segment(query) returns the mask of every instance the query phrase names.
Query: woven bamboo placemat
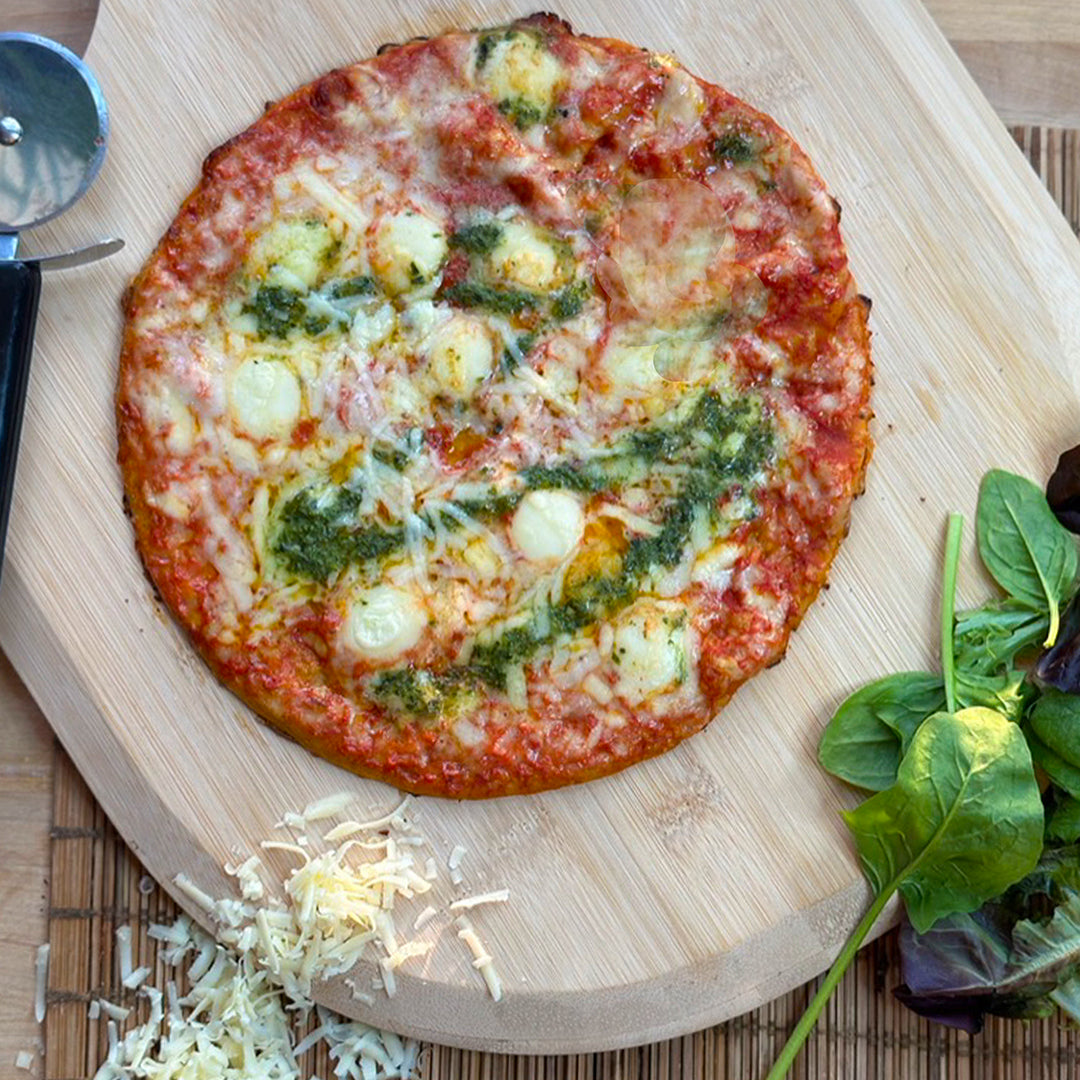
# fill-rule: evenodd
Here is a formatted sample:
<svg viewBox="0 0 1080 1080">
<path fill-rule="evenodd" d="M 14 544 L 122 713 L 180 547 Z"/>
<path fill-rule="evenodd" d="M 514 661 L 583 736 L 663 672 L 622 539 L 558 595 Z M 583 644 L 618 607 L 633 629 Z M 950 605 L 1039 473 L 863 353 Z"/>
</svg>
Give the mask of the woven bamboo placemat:
<svg viewBox="0 0 1080 1080">
<path fill-rule="evenodd" d="M 107 1051 L 106 1019 L 89 1020 L 88 1003 L 98 996 L 133 1009 L 129 1024 L 144 1022 L 149 1009 L 145 998 L 122 988 L 114 951 L 116 927 L 131 925 L 134 963 L 153 969 L 152 983 L 163 988 L 167 969 L 156 964 L 157 944 L 145 934 L 150 923 L 172 921 L 178 913 L 174 904 L 149 876 L 112 827 L 69 759 L 58 745 L 54 784 L 49 921 L 51 956 L 47 993 L 45 1080 L 81 1080 L 92 1077 Z M 791 1074 L 794 1080 L 1060 1080 L 1080 1076 L 1080 1032 L 1054 1019 L 1028 1023 L 992 1019 L 977 1038 L 927 1023 L 897 1004 L 891 992 L 900 979 L 894 933 L 865 948 L 839 987 Z M 422 1080 L 756 1080 L 765 1073 L 815 989 L 813 982 L 761 1008 L 719 1026 L 677 1039 L 625 1051 L 563 1057 L 520 1057 L 427 1046 L 420 1059 Z M 1074 229 L 1080 235 L 1080 132 L 1021 127 L 1012 133 Z M 301 1060 L 301 1077 L 333 1076 L 323 1045 Z"/>
</svg>

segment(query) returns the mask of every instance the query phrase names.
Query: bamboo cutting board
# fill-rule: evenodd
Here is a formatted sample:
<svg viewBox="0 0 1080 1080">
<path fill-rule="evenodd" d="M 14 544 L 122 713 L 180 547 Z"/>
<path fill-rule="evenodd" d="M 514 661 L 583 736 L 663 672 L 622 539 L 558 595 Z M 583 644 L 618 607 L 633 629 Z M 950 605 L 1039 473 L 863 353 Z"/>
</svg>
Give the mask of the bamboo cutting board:
<svg viewBox="0 0 1080 1080">
<path fill-rule="evenodd" d="M 415 817 L 441 860 L 460 841 L 468 891 L 509 886 L 511 903 L 477 910 L 473 919 L 504 977 L 506 1000 L 492 1003 L 450 932 L 426 966 L 400 969 L 398 994 L 362 1010 L 336 982 L 320 988 L 321 999 L 373 1022 L 442 1042 L 504 1050 L 563 1053 L 645 1042 L 708 1025 L 783 992 L 827 965 L 868 899 L 837 812 L 848 797 L 813 762 L 818 735 L 836 703 L 857 684 L 886 671 L 932 665 L 943 516 L 953 507 L 971 513 L 980 474 L 995 464 L 1041 478 L 1080 433 L 1080 257 L 1072 234 L 925 13 L 911 3 L 755 3 L 713 13 L 647 0 L 574 1 L 560 10 L 582 31 L 619 35 L 666 52 L 775 115 L 803 144 L 844 206 L 844 228 L 857 280 L 874 299 L 877 452 L 829 590 L 810 611 L 783 664 L 751 682 L 711 728 L 665 757 L 603 781 L 547 795 L 471 805 L 419 799 Z M 360 8 L 326 0 L 263 6 L 106 0 L 89 54 L 112 108 L 113 147 L 93 191 L 75 210 L 26 242 L 30 251 L 119 230 L 129 247 L 110 262 L 46 282 L 0 606 L 0 640 L 109 814 L 144 862 L 167 887 L 180 871 L 217 896 L 231 893 L 220 865 L 272 835 L 282 812 L 343 789 L 356 793 L 359 813 L 393 805 L 392 790 L 342 773 L 267 730 L 212 679 L 150 594 L 122 510 L 111 406 L 123 288 L 192 186 L 205 152 L 251 122 L 264 103 L 328 68 L 371 53 L 379 43 L 452 26 L 497 22 L 529 5 L 417 4 L 405 15 L 384 0 Z M 987 590 L 970 558 L 962 570 L 960 603 L 981 601 Z"/>
</svg>

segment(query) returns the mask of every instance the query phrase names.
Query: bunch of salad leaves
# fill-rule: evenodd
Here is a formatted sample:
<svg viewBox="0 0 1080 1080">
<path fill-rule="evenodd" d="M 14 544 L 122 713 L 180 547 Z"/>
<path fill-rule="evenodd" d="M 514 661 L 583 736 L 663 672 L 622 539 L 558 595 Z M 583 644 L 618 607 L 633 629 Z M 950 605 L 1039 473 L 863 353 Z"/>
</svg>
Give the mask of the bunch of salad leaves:
<svg viewBox="0 0 1080 1080">
<path fill-rule="evenodd" d="M 819 745 L 819 761 L 827 771 L 871 795 L 844 816 L 875 898 L 837 958 L 765 1080 L 784 1077 L 830 996 L 891 896 L 899 893 L 905 909 L 900 933 L 903 985 L 895 992 L 902 1002 L 919 1014 L 973 1033 L 981 1030 L 987 1014 L 1040 1018 L 1059 1008 L 1080 1021 L 1080 600 L 1077 544 L 1065 525 L 1080 517 L 1062 494 L 1062 471 L 1071 457 L 1080 478 L 1079 448 L 1064 455 L 1048 488 L 1054 507 L 1034 482 L 1002 470 L 989 471 L 980 486 L 976 515 L 978 555 L 1003 594 L 972 611 L 955 612 L 955 592 L 963 523 L 962 515 L 950 514 L 946 536 L 941 613 L 941 672 L 901 672 L 877 680 L 853 693 L 832 716 Z"/>
</svg>

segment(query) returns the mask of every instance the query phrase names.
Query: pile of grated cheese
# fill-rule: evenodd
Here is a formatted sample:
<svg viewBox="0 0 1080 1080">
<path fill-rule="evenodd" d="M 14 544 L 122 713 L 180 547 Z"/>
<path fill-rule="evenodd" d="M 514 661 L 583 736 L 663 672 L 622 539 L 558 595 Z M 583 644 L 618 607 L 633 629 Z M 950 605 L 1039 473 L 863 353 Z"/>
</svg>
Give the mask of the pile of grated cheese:
<svg viewBox="0 0 1080 1080">
<path fill-rule="evenodd" d="M 294 841 L 266 840 L 261 847 L 294 854 L 300 862 L 283 883 L 284 897 L 272 896 L 258 855 L 224 868 L 238 880 L 240 898 L 214 899 L 181 874 L 174 882 L 216 924 L 216 941 L 184 915 L 171 925 L 152 925 L 147 933 L 164 945 L 159 959 L 175 968 L 185 965 L 190 991 L 180 997 L 174 979 L 162 991 L 142 984 L 150 971 L 132 966 L 130 928 L 117 929 L 121 984 L 149 999 L 149 1020 L 120 1037 L 119 1027 L 132 1011 L 102 1000 L 91 1004 L 91 1016 L 108 1016 L 109 1052 L 94 1080 L 295 1080 L 299 1080 L 299 1057 L 321 1040 L 325 1042 L 338 1080 L 406 1080 L 414 1074 L 419 1045 L 392 1033 L 341 1018 L 311 1001 L 314 981 L 352 971 L 362 960 L 372 963 L 371 990 L 396 991 L 395 971 L 410 959 L 427 955 L 434 942 L 402 940 L 394 918 L 395 900 L 408 900 L 430 893 L 439 873 L 434 857 L 428 857 L 420 873 L 417 850 L 426 843 L 408 815 L 409 798 L 383 817 L 370 821 L 345 820 L 315 838 L 309 825 L 342 813 L 350 798 L 342 794 L 311 804 L 303 812 L 286 814 L 280 825 L 299 832 Z M 507 889 L 456 898 L 440 910 L 429 903 L 412 922 L 414 932 L 442 915 L 468 950 L 462 950 L 497 1002 L 503 990 L 491 956 L 461 911 L 509 899 Z M 448 862 L 457 885 L 464 848 L 455 847 Z M 355 998 L 370 1003 L 375 998 L 355 980 L 346 980 Z M 294 1021 L 306 1023 L 315 1011 L 316 1029 L 297 1038 Z"/>
</svg>

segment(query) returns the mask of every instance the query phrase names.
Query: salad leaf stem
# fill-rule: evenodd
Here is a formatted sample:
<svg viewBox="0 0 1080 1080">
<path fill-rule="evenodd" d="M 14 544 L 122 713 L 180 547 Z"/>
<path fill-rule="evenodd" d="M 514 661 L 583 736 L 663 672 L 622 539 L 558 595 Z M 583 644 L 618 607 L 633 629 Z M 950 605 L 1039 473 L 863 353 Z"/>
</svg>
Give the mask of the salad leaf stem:
<svg viewBox="0 0 1080 1080">
<path fill-rule="evenodd" d="M 849 937 L 781 1051 L 765 1080 L 782 1080 L 788 1073 L 821 1012 L 856 955 L 860 947 L 895 891 L 895 886 L 880 892 L 875 899 Z"/>
<path fill-rule="evenodd" d="M 954 641 L 955 592 L 963 524 L 963 514 L 951 513 L 949 517 L 945 548 L 942 604 L 941 615 L 941 653 L 947 712 L 956 712 L 956 683 Z"/>
</svg>

